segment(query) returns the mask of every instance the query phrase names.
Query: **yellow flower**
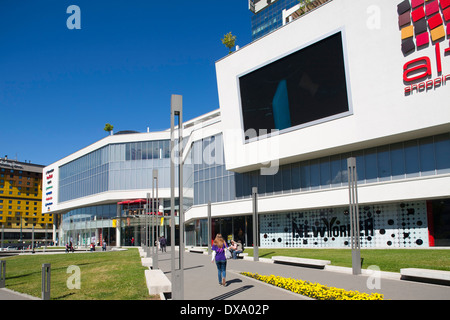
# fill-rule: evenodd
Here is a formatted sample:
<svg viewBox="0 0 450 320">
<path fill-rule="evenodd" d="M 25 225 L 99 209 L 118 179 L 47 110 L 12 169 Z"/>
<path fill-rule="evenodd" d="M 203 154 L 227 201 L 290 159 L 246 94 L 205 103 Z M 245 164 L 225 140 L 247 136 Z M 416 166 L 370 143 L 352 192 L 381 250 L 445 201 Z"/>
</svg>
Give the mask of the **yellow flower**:
<svg viewBox="0 0 450 320">
<path fill-rule="evenodd" d="M 273 275 L 267 276 L 260 275 L 256 273 L 242 272 L 241 274 L 291 291 L 297 293 L 313 298 L 323 300 L 384 300 L 384 295 L 377 293 L 373 293 L 369 295 L 366 293 L 361 293 L 357 291 L 347 291 L 343 289 L 333 287 L 329 287 L 316 283 L 312 283 L 302 280 L 289 278 L 285 278 Z"/>
</svg>

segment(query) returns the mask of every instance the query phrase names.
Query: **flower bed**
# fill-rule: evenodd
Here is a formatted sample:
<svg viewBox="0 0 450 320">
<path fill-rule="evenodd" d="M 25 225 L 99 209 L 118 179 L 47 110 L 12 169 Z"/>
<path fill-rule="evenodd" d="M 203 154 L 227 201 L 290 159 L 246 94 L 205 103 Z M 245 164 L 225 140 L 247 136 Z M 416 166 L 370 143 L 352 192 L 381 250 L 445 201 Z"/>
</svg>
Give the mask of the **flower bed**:
<svg viewBox="0 0 450 320">
<path fill-rule="evenodd" d="M 268 276 L 255 273 L 245 272 L 241 272 L 241 274 L 291 291 L 308 297 L 320 300 L 384 300 L 384 295 L 376 293 L 369 294 L 356 291 L 348 291 L 343 289 L 332 287 L 328 287 L 317 283 L 313 283 L 297 279 L 287 278 L 272 275 Z"/>
</svg>

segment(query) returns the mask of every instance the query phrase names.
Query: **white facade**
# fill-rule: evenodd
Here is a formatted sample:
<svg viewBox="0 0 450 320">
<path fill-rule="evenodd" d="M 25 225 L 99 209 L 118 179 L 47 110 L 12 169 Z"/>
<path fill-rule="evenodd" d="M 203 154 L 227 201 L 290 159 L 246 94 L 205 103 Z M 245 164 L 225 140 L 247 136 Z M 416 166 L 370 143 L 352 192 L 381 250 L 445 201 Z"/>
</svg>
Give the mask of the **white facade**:
<svg viewBox="0 0 450 320">
<path fill-rule="evenodd" d="M 216 63 L 217 78 L 222 120 L 226 166 L 227 170 L 243 172 L 341 153 L 450 132 L 450 110 L 448 106 L 450 71 L 450 58 L 443 51 L 449 47 L 447 38 L 441 44 L 439 54 L 441 61 L 442 74 L 437 72 L 438 61 L 434 44 L 405 56 L 400 48 L 402 41 L 396 2 L 386 0 L 375 3 L 371 1 L 334 0 L 222 59 Z M 245 143 L 239 86 L 239 77 L 308 46 L 338 31 L 342 32 L 346 75 L 351 112 L 346 116 L 292 130 L 278 135 Z M 378 181 L 359 186 L 358 196 L 360 205 L 376 204 L 380 205 L 403 201 L 410 202 L 450 197 L 450 174 L 432 175 L 400 180 Z M 347 187 L 338 187 L 263 197 L 259 197 L 258 208 L 260 215 L 297 211 L 344 207 L 349 204 Z M 424 56 L 429 57 L 432 76 L 415 82 L 404 83 L 404 66 L 407 62 Z M 213 216 L 247 215 L 252 213 L 251 198 L 232 202 L 212 204 Z M 206 206 L 196 206 L 187 213 L 187 220 L 206 217 Z M 441 84 L 423 89 L 423 85 L 439 77 Z M 410 94 L 406 88 L 412 85 L 421 86 Z M 428 231 L 426 227 L 420 231 L 425 233 L 425 238 Z M 426 247 L 429 242 L 424 238 Z M 424 202 L 420 202 L 419 206 L 424 206 Z"/>
<path fill-rule="evenodd" d="M 430 57 L 433 79 L 437 78 L 435 46 L 431 46 L 405 57 L 401 50 L 401 34 L 398 23 L 397 3 L 387 0 L 378 1 L 375 5 L 370 1 L 334 0 L 314 11 L 288 24 L 276 31 L 244 47 L 216 63 L 218 88 L 224 133 L 225 152 L 227 156 L 227 169 L 242 172 L 260 167 L 262 163 L 279 160 L 281 164 L 331 153 L 344 152 L 358 148 L 395 142 L 418 137 L 446 132 L 450 130 L 450 112 L 445 102 L 449 95 L 449 88 L 447 84 L 435 89 L 405 96 L 405 85 L 403 81 L 403 67 L 408 61 L 424 56 Z M 268 64 L 340 30 L 344 36 L 344 53 L 350 101 L 353 111 L 351 116 L 293 131 L 274 138 L 246 144 L 243 138 L 241 105 L 237 77 Z M 447 76 L 450 81 L 450 59 L 444 55 L 444 50 L 449 47 L 447 40 L 441 43 L 442 76 Z M 265 152 L 271 148 L 265 145 L 278 146 L 273 152 Z M 258 153 L 255 159 L 255 150 L 265 150 Z M 297 141 L 302 143 L 291 143 Z"/>
<path fill-rule="evenodd" d="M 187 145 L 183 157 L 190 160 L 190 151 L 193 144 L 209 137 L 222 135 L 226 171 L 234 172 L 234 180 L 256 171 L 262 176 L 275 176 L 282 167 L 338 155 L 343 160 L 344 154 L 432 137 L 433 142 L 439 140 L 433 137 L 450 133 L 450 110 L 447 102 L 450 90 L 450 62 L 448 37 L 404 54 L 402 50 L 402 34 L 396 2 L 381 0 L 376 3 L 366 0 L 333 0 L 216 62 L 216 68 L 220 109 L 185 123 L 183 133 Z M 348 110 L 339 114 L 283 129 L 276 134 L 246 140 L 239 78 L 339 33 L 342 35 L 342 52 Z M 430 201 L 450 198 L 450 165 L 441 170 L 435 169 L 429 172 L 419 169 L 413 174 L 405 174 L 401 177 L 374 177 L 358 185 L 358 196 L 363 224 L 363 247 L 432 247 L 432 215 Z M 348 247 L 347 221 L 348 189 L 345 183 L 320 185 L 306 189 L 291 187 L 272 192 L 263 192 L 258 198 L 258 209 L 260 217 L 260 244 L 267 247 Z M 127 199 L 145 198 L 149 189 L 129 189 L 125 185 L 123 189 L 110 190 L 63 202 L 54 201 L 51 206 L 43 200 L 43 212 L 62 213 L 78 208 L 106 203 L 114 203 Z M 170 131 L 109 136 L 45 168 L 44 173 L 53 169 L 53 190 L 57 193 L 59 167 L 92 152 L 112 144 L 170 139 Z M 225 201 L 212 201 L 212 217 L 217 219 L 249 216 L 252 212 L 251 197 L 238 195 L 238 190 L 233 188 L 237 193 Z M 185 213 L 185 223 L 192 224 L 207 218 L 207 199 L 190 207 Z M 210 150 L 204 150 L 197 156 L 202 164 L 210 154 Z M 160 198 L 170 198 L 170 188 L 160 188 Z M 410 82 L 410 79 L 426 71 L 428 76 Z M 421 68 L 412 73 L 411 68 L 419 64 Z M 187 191 L 195 198 L 195 188 Z M 210 193 L 209 183 L 202 187 Z"/>
</svg>

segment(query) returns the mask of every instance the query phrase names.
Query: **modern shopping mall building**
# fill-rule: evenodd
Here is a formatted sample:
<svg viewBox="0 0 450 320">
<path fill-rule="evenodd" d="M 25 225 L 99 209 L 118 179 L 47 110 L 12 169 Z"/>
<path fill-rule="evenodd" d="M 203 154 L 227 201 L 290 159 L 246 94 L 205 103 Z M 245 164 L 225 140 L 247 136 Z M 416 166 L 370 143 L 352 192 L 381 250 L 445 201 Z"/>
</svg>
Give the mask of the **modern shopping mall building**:
<svg viewBox="0 0 450 320">
<path fill-rule="evenodd" d="M 333 0 L 314 2 L 315 6 L 301 15 L 295 8 L 283 12 L 284 25 L 216 62 L 216 70 L 220 108 L 183 124 L 184 148 L 184 180 L 185 241 L 186 245 L 206 245 L 218 231 L 229 238 L 239 239 L 247 246 L 252 246 L 252 188 L 257 186 L 259 219 L 258 234 L 261 247 L 305 248 L 350 247 L 349 195 L 346 159 L 356 157 L 361 239 L 361 248 L 425 248 L 450 245 L 450 110 L 448 104 L 450 89 L 450 0 L 404 1 Z M 158 200 L 153 203 L 160 213 L 160 233 L 170 237 L 170 130 L 159 132 L 113 134 L 44 168 L 44 187 L 53 186 L 43 197 L 43 212 L 54 214 L 55 232 L 60 242 L 106 241 L 112 245 L 140 244 L 143 221 L 148 211 L 145 204 L 154 184 L 153 169 L 158 171 Z M 207 214 L 211 202 L 212 230 L 208 235 Z"/>
</svg>

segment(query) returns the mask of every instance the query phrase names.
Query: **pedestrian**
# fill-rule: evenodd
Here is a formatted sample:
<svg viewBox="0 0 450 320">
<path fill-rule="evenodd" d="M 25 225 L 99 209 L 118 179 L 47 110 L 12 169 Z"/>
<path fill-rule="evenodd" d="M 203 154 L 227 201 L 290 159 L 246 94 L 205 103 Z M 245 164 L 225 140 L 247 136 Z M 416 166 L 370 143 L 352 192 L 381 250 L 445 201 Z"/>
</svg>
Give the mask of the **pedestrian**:
<svg viewBox="0 0 450 320">
<path fill-rule="evenodd" d="M 238 242 L 234 242 L 236 246 L 236 249 L 232 251 L 233 259 L 237 259 L 237 255 L 243 252 L 243 247 L 241 241 L 241 240 L 236 241 Z"/>
<path fill-rule="evenodd" d="M 226 286 L 226 272 L 227 260 L 226 256 L 225 251 L 228 250 L 226 243 L 221 234 L 217 234 L 213 243 L 212 250 L 212 258 L 211 262 L 215 261 L 216 263 L 217 268 L 218 272 L 218 277 L 219 285 Z"/>
<path fill-rule="evenodd" d="M 166 252 L 166 240 L 164 236 L 161 236 L 160 239 L 160 244 L 161 252 Z"/>
<path fill-rule="evenodd" d="M 102 244 L 102 251 L 106 251 L 106 247 L 107 247 L 106 243 L 106 239 L 105 239 Z"/>
</svg>

